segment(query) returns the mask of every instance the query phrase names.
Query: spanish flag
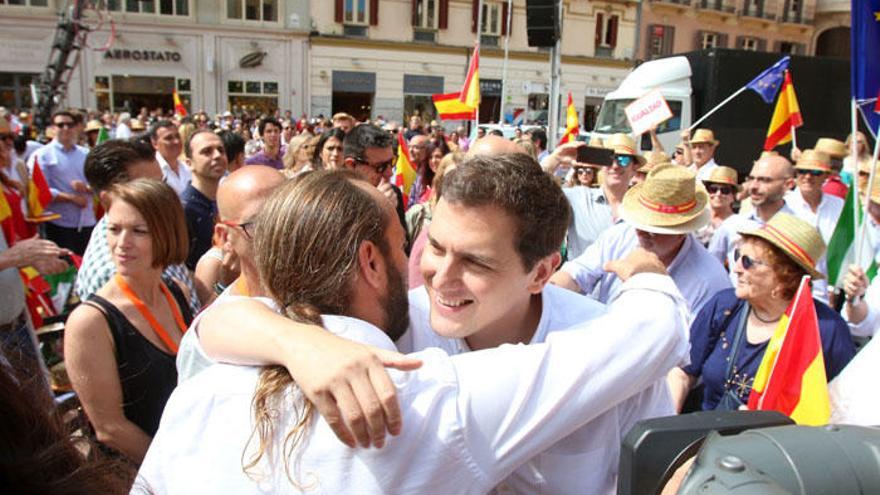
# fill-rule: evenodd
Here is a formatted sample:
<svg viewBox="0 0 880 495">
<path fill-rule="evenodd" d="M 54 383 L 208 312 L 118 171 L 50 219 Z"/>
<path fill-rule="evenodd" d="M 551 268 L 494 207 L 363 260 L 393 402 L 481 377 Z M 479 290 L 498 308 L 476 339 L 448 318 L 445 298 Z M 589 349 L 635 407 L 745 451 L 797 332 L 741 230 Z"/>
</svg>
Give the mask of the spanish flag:
<svg viewBox="0 0 880 495">
<path fill-rule="evenodd" d="M 569 91 L 568 96 L 568 100 L 566 122 L 566 130 L 559 142 L 560 145 L 566 143 L 576 141 L 579 131 L 579 122 L 577 112 L 573 102 L 572 94 Z"/>
<path fill-rule="evenodd" d="M 186 117 L 188 113 L 180 98 L 180 97 L 175 87 L 172 96 L 173 96 L 174 108 L 175 113 L 180 117 Z"/>
<path fill-rule="evenodd" d="M 12 245 L 17 239 L 13 222 L 13 211 L 4 191 L 0 187 L 0 232 L 4 237 L 8 245 Z"/>
<path fill-rule="evenodd" d="M 792 81 L 789 71 L 785 70 L 784 81 L 778 97 L 777 101 L 767 134 L 764 146 L 764 151 L 769 151 L 778 145 L 790 142 L 795 128 L 802 126 L 803 122 Z"/>
<path fill-rule="evenodd" d="M 27 200 L 29 216 L 33 218 L 39 218 L 45 213 L 45 209 L 52 199 L 52 195 L 48 184 L 42 171 L 37 159 L 35 158 L 30 180 L 28 186 L 28 193 Z"/>
<path fill-rule="evenodd" d="M 818 321 L 809 282 L 810 276 L 804 276 L 795 297 L 782 317 L 773 336 L 769 342 L 760 366 L 756 374 L 748 403 L 750 410 L 775 410 L 790 416 L 798 425 L 822 425 L 827 423 L 830 417 L 830 405 L 822 346 L 818 326 Z"/>
<path fill-rule="evenodd" d="M 475 118 L 476 113 L 474 108 L 466 105 L 460 101 L 460 93 L 450 93 L 448 94 L 436 94 L 432 95 L 432 99 L 439 118 L 442 120 L 471 120 Z"/>
<path fill-rule="evenodd" d="M 413 168 L 407 145 L 404 137 L 403 132 L 398 132 L 398 152 L 395 167 L 394 184 L 402 190 L 404 198 L 407 198 L 417 175 L 415 169 Z"/>
<path fill-rule="evenodd" d="M 470 62 L 464 84 L 460 92 L 459 97 L 460 102 L 466 106 L 475 109 L 479 108 L 481 99 L 480 90 L 479 67 L 479 54 L 480 48 L 478 42 L 474 48 L 473 55 Z"/>
</svg>

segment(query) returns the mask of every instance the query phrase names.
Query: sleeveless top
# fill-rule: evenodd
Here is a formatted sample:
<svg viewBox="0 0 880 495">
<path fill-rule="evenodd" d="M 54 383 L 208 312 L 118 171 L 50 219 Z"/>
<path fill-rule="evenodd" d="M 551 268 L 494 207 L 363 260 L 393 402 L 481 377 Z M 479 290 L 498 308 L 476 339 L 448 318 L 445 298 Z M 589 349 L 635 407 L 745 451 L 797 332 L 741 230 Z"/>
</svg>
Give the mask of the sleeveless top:
<svg viewBox="0 0 880 495">
<path fill-rule="evenodd" d="M 99 308 L 108 324 L 115 346 L 115 355 L 122 393 L 124 414 L 126 418 L 152 437 L 156 434 L 165 404 L 177 384 L 177 373 L 174 356 L 159 348 L 142 335 L 117 307 L 102 297 L 92 294 L 87 302 Z M 163 279 L 163 283 L 169 288 L 187 325 L 191 324 L 192 316 L 187 300 L 177 284 L 168 279 Z"/>
</svg>

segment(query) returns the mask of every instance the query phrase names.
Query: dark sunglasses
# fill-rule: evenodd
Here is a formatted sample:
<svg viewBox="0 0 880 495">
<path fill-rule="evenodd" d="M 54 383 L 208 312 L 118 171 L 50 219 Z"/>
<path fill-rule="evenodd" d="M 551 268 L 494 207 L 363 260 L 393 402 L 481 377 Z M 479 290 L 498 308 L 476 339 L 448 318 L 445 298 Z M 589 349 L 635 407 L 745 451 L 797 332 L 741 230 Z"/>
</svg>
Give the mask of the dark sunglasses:
<svg viewBox="0 0 880 495">
<path fill-rule="evenodd" d="M 634 157 L 630 155 L 615 155 L 614 158 L 616 164 L 621 167 L 627 167 L 633 163 Z"/>
<path fill-rule="evenodd" d="M 673 156 L 683 155 L 683 150 L 679 149 L 675 149 L 673 152 Z"/>
<path fill-rule="evenodd" d="M 733 188 L 729 186 L 719 185 L 715 184 L 711 184 L 706 187 L 709 194 L 714 194 L 720 192 L 724 195 L 729 195 L 734 193 Z"/>
<path fill-rule="evenodd" d="M 376 164 L 372 164 L 365 160 L 360 158 L 355 158 L 355 161 L 359 163 L 370 167 L 374 169 L 377 173 L 381 174 L 385 172 L 389 168 L 393 165 L 393 159 L 387 161 L 382 163 Z"/>
<path fill-rule="evenodd" d="M 592 169 L 584 167 L 578 167 L 574 169 L 576 174 L 580 175 L 583 174 L 589 173 L 593 173 Z"/>
<path fill-rule="evenodd" d="M 765 264 L 763 262 L 756 260 L 752 258 L 747 255 L 741 254 L 738 248 L 734 250 L 734 261 L 737 262 L 741 261 L 742 265 L 745 270 L 750 270 L 753 266 Z"/>
<path fill-rule="evenodd" d="M 798 175 L 810 175 L 814 177 L 818 177 L 822 176 L 826 172 L 819 170 L 797 169 L 795 170 Z"/>
<path fill-rule="evenodd" d="M 54 123 L 55 126 L 61 128 L 72 128 L 76 126 L 75 122 L 57 122 L 59 123 Z"/>
</svg>

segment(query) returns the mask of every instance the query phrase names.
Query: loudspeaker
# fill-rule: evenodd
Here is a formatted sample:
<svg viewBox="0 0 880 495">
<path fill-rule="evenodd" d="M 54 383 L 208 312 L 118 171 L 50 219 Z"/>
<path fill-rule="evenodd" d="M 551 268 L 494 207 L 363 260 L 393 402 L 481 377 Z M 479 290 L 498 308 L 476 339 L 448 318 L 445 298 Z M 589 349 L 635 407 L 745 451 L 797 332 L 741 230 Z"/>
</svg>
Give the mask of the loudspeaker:
<svg viewBox="0 0 880 495">
<path fill-rule="evenodd" d="M 560 0 L 527 0 L 526 5 L 528 45 L 532 47 L 554 47 L 561 34 L 561 21 L 559 13 L 559 4 Z"/>
</svg>

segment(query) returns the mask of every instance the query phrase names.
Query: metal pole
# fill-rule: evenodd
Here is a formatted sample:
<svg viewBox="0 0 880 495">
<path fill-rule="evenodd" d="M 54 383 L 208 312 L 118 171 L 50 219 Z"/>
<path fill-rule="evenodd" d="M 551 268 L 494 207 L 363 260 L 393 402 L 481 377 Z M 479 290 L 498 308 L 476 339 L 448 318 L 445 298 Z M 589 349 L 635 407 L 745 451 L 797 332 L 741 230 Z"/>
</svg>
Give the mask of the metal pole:
<svg viewBox="0 0 880 495">
<path fill-rule="evenodd" d="M 508 0 L 508 15 L 506 21 L 506 33 L 504 49 L 504 54 L 502 72 L 502 89 L 500 109 L 500 124 L 504 124 L 505 109 L 508 90 L 507 89 L 507 71 L 508 65 L 509 45 L 511 33 L 511 22 L 513 14 L 513 0 Z"/>
<path fill-rule="evenodd" d="M 560 30 L 560 35 L 551 51 L 551 68 L 549 108 L 549 116 L 548 137 L 546 145 L 547 151 L 551 151 L 555 146 L 557 138 L 557 131 L 559 123 L 559 106 L 561 70 L 561 39 L 562 35 Z M 558 6 L 559 12 L 558 18 L 561 26 L 562 22 L 563 6 L 563 2 L 559 1 Z"/>
<path fill-rule="evenodd" d="M 480 46 L 481 36 L 482 32 L 483 10 L 483 0 L 478 0 L 478 13 L 476 31 L 476 47 Z M 475 109 L 473 134 L 475 135 L 479 126 L 479 104 L 478 107 Z M 482 102 L 482 94 L 480 99 Z M 472 54 L 473 57 L 476 54 Z"/>
</svg>

